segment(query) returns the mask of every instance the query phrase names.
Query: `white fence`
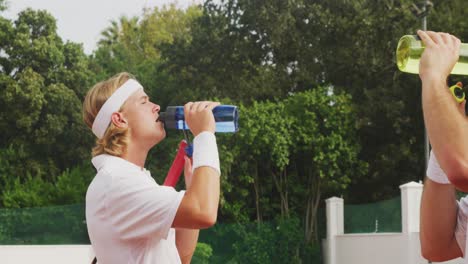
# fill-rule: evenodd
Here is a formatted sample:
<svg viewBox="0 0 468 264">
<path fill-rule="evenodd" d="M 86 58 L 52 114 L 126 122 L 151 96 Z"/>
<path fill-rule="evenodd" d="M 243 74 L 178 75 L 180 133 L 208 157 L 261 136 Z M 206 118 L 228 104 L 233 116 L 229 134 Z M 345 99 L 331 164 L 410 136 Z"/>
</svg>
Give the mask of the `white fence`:
<svg viewBox="0 0 468 264">
<path fill-rule="evenodd" d="M 430 263 L 421 256 L 419 236 L 419 212 L 422 190 L 422 185 L 412 182 L 399 187 L 401 191 L 402 227 L 402 233 L 344 234 L 344 204 L 343 199 L 334 197 L 326 200 L 327 228 L 327 238 L 323 240 L 323 246 L 324 264 L 423 264 Z M 45 246 L 0 246 L 0 264 L 28 264 L 32 263 L 43 264 L 77 264 L 90 263 L 94 255 L 90 245 L 49 245 Z M 462 264 L 461 258 L 443 263 L 447 264 Z"/>
<path fill-rule="evenodd" d="M 419 233 L 419 220 L 420 204 L 422 192 L 422 184 L 411 182 L 410 183 L 400 186 L 401 194 L 402 233 L 380 233 L 358 234 L 344 234 L 344 207 L 343 199 L 335 197 L 326 200 L 327 232 L 327 237 L 323 241 L 324 264 L 425 264 L 430 263 L 421 256 Z M 457 259 L 452 261 L 442 262 L 445 264 L 462 264 L 462 259 Z"/>
<path fill-rule="evenodd" d="M 43 246 L 35 245 L 29 246 L 0 246 L 0 263 L 5 264 L 65 264 L 90 264 L 94 256 L 91 245 L 45 245 Z"/>
</svg>

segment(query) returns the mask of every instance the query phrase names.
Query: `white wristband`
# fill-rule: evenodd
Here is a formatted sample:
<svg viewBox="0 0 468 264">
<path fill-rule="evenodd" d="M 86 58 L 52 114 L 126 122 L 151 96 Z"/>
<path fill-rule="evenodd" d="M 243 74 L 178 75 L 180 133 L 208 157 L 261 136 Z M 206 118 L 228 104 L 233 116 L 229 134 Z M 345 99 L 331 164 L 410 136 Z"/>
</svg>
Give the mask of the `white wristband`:
<svg viewBox="0 0 468 264">
<path fill-rule="evenodd" d="M 442 184 L 450 184 L 450 182 L 447 176 L 443 170 L 441 168 L 435 156 L 431 150 L 426 173 L 427 177 L 433 181 Z"/>
<path fill-rule="evenodd" d="M 220 164 L 218 151 L 215 134 L 211 132 L 205 131 L 199 134 L 194 138 L 193 145 L 193 170 L 199 167 L 208 166 L 216 170 L 220 176 Z"/>
</svg>

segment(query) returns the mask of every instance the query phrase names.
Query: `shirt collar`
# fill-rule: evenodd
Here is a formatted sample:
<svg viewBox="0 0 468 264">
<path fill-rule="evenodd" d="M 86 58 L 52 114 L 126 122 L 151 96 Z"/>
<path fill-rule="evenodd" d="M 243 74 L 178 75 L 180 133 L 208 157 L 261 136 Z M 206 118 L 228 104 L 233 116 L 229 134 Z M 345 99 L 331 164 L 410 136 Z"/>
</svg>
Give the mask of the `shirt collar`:
<svg viewBox="0 0 468 264">
<path fill-rule="evenodd" d="M 149 171 L 144 168 L 141 168 L 141 167 L 122 158 L 115 156 L 106 154 L 102 154 L 92 158 L 92 163 L 98 172 L 100 170 L 105 166 L 109 166 L 107 165 L 122 167 L 126 169 L 133 170 L 137 170 L 140 172 L 144 172 L 149 175 Z"/>
</svg>

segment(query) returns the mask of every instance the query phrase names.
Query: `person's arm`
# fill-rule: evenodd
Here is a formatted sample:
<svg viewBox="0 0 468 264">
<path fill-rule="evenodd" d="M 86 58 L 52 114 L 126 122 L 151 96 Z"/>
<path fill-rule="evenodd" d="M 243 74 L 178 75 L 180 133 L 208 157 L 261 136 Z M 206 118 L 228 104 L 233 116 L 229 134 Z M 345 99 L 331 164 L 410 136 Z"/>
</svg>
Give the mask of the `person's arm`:
<svg viewBox="0 0 468 264">
<path fill-rule="evenodd" d="M 425 124 L 430 141 L 442 167 L 453 185 L 458 189 L 464 191 L 468 191 L 468 123 L 464 114 L 460 111 L 450 93 L 447 86 L 446 80 L 458 59 L 459 56 L 460 40 L 446 33 L 440 33 L 417 31 L 425 45 L 425 50 L 421 58 L 420 65 L 420 76 L 422 83 L 422 101 Z"/>
<path fill-rule="evenodd" d="M 176 231 L 176 245 L 182 264 L 190 263 L 196 248 L 197 243 L 199 234 L 199 229 L 187 229 L 177 228 Z"/>
<path fill-rule="evenodd" d="M 430 261 L 439 262 L 445 261 L 463 256 L 455 237 L 455 233 L 457 221 L 457 214 L 458 208 L 455 195 L 455 188 L 449 184 L 440 184 L 428 179 L 425 180 L 421 204 L 420 236 L 421 244 L 421 250 L 423 257 Z"/>
<path fill-rule="evenodd" d="M 192 229 L 176 228 L 176 246 L 180 256 L 182 264 L 190 263 L 196 248 L 197 243 L 199 234 L 199 229 Z M 192 169 L 192 165 L 190 159 L 185 155 L 185 160 L 184 173 L 186 188 L 188 189 L 190 188 L 193 175 Z"/>
<path fill-rule="evenodd" d="M 194 152 L 193 156 L 195 168 L 193 174 L 191 185 L 186 192 L 178 208 L 172 227 L 179 228 L 198 229 L 211 227 L 216 221 L 219 202 L 220 188 L 220 177 L 218 152 L 214 135 L 215 125 L 212 109 L 220 103 L 206 102 L 197 102 L 195 103 L 187 103 L 184 107 L 184 113 L 186 121 L 192 133 L 195 137 L 194 142 Z M 203 161 L 197 165 L 198 160 Z"/>
<path fill-rule="evenodd" d="M 457 225 L 457 214 L 459 209 L 456 201 L 455 188 L 450 183 L 445 174 L 440 167 L 433 153 L 431 151 L 428 167 L 426 180 L 425 180 L 421 203 L 420 220 L 420 232 L 421 250 L 423 257 L 431 261 L 444 261 L 456 258 L 462 256 L 462 252 L 456 239 Z"/>
</svg>

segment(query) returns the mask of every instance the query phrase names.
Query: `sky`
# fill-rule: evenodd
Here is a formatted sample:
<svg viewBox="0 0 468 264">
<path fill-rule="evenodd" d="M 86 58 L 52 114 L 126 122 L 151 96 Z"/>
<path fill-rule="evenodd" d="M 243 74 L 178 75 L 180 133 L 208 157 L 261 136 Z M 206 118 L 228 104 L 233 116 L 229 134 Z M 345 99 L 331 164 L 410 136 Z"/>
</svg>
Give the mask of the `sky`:
<svg viewBox="0 0 468 264">
<path fill-rule="evenodd" d="M 122 16 L 127 16 L 129 17 L 141 15 L 143 8 L 161 7 L 174 3 L 180 8 L 185 8 L 192 4 L 202 3 L 202 0 L 102 0 L 7 0 L 7 10 L 0 14 L 4 17 L 13 20 L 17 19 L 17 14 L 21 11 L 29 7 L 36 9 L 47 10 L 57 21 L 57 31 L 59 35 L 64 41 L 68 40 L 78 43 L 82 43 L 86 54 L 91 54 L 96 47 L 101 32 L 110 25 L 112 20 L 117 20 Z"/>
</svg>

